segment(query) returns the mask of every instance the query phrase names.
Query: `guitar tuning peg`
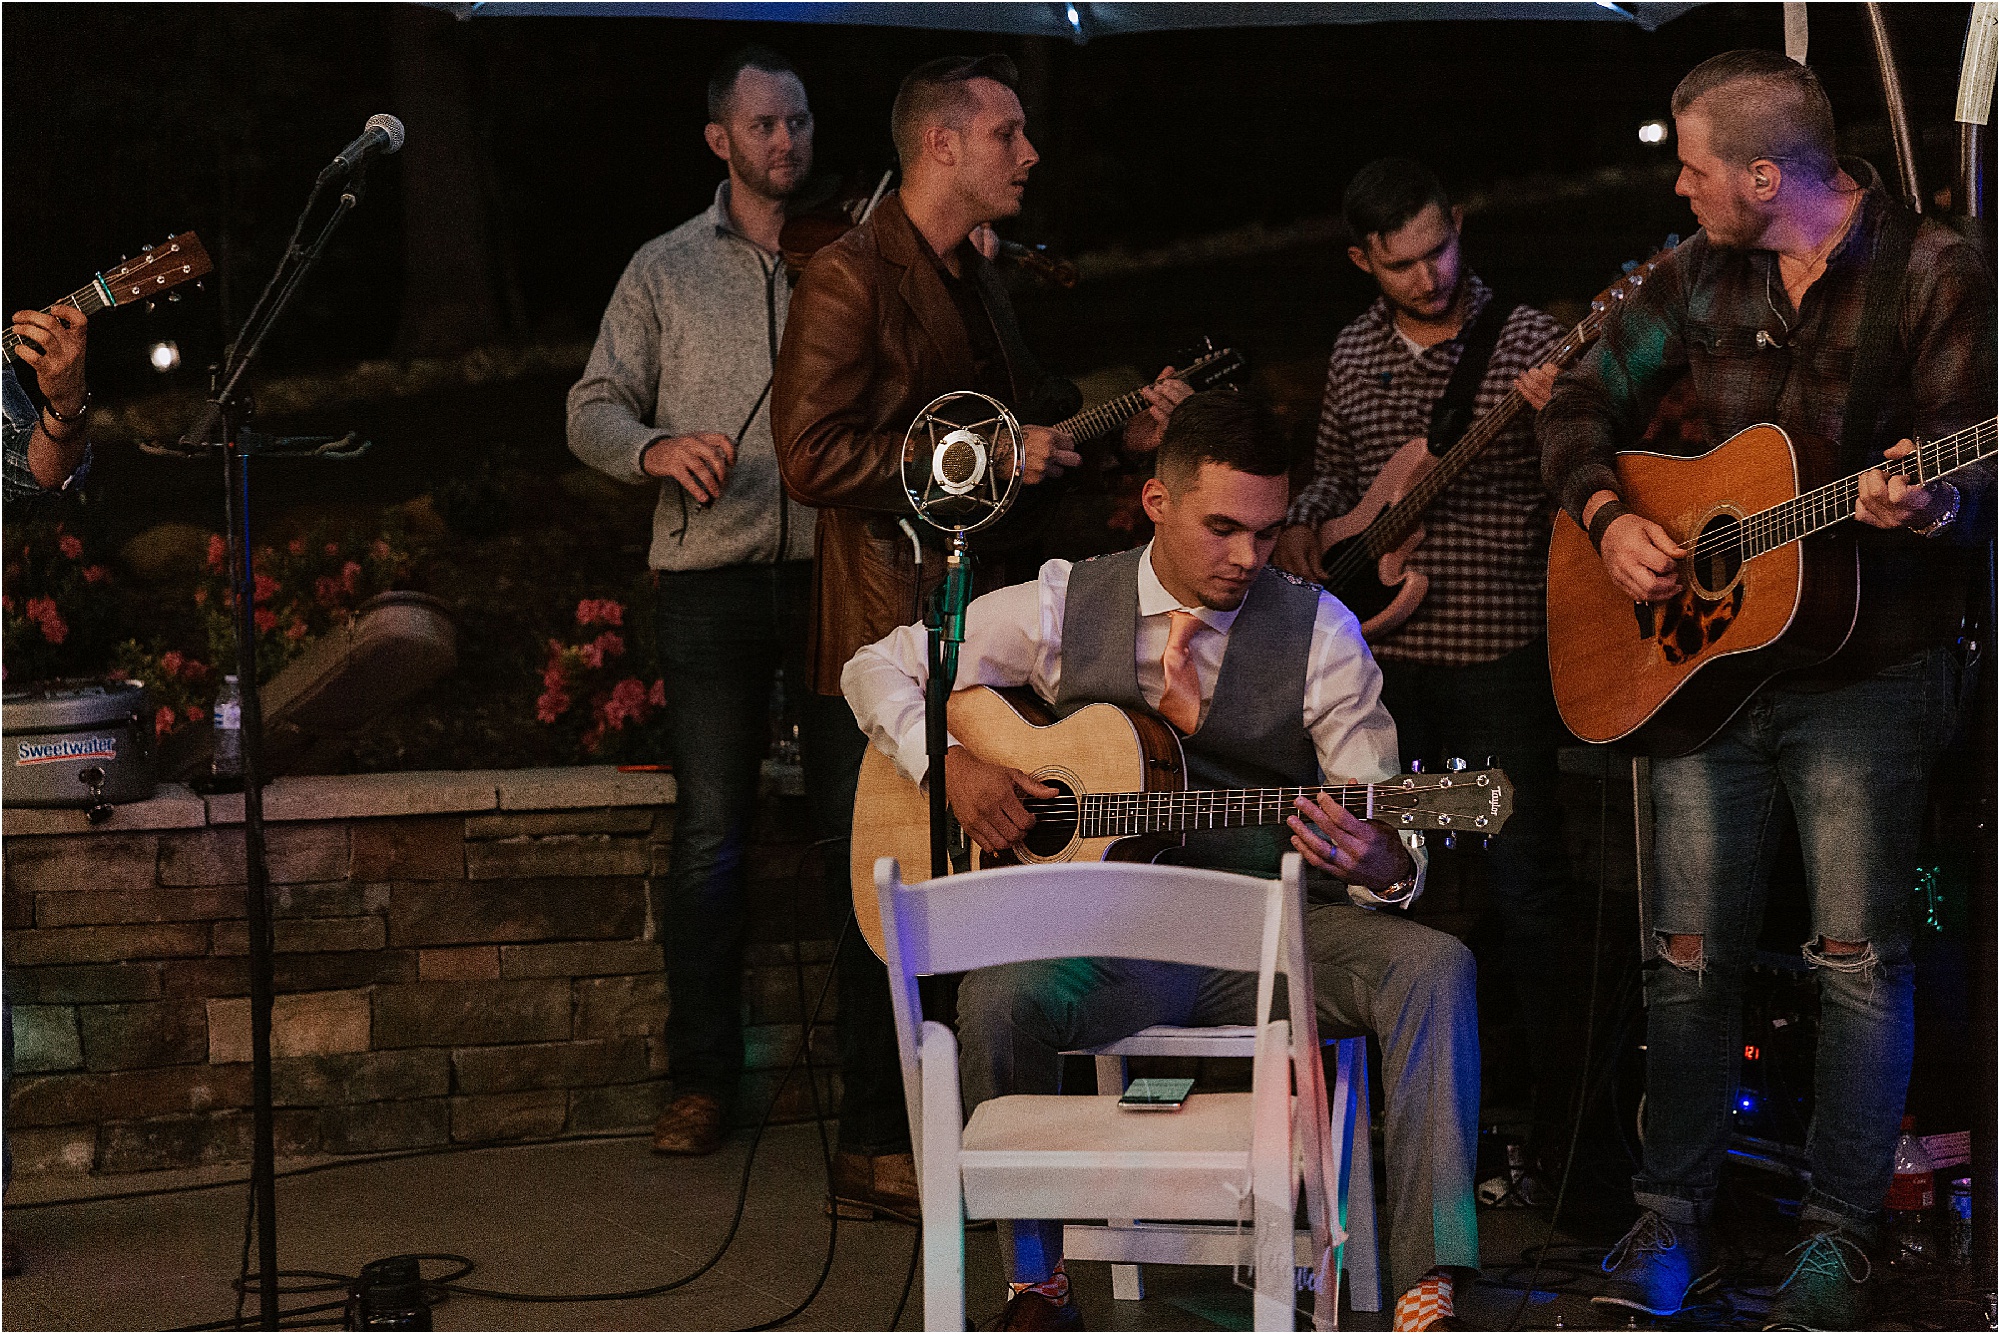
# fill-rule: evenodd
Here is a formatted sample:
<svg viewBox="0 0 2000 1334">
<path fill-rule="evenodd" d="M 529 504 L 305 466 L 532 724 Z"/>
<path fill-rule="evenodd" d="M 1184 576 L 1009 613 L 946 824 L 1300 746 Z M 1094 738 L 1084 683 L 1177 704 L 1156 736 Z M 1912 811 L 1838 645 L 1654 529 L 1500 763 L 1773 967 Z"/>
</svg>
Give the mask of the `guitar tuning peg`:
<svg viewBox="0 0 2000 1334">
<path fill-rule="evenodd" d="M 1442 840 L 1443 846 L 1447 849 L 1456 849 L 1458 836 L 1455 832 L 1444 834 Z"/>
<path fill-rule="evenodd" d="M 1492 835 L 1483 835 L 1480 840 L 1481 850 L 1490 850 L 1492 840 Z"/>
<path fill-rule="evenodd" d="M 1463 758 L 1454 757 L 1445 760 L 1445 769 L 1453 773 L 1464 772 L 1468 767 L 1467 763 Z"/>
<path fill-rule="evenodd" d="M 1628 260 L 1623 262 L 1621 268 L 1621 272 L 1628 274 L 1632 273 L 1638 266 L 1637 260 Z"/>
<path fill-rule="evenodd" d="M 205 279 L 200 279 L 195 282 L 194 287 L 197 292 L 205 291 Z"/>
<path fill-rule="evenodd" d="M 1665 243 L 1665 248 L 1670 249 L 1677 248 L 1681 240 L 1679 233 L 1669 233 L 1666 238 Z"/>
<path fill-rule="evenodd" d="M 175 291 L 168 294 L 166 299 L 170 304 L 179 303 L 182 298 L 182 292 Z"/>
<path fill-rule="evenodd" d="M 148 300 L 145 305 L 145 309 L 148 314 L 154 313 L 157 308 L 157 302 L 152 300 Z"/>
<path fill-rule="evenodd" d="M 1425 772 L 1424 763 L 1420 758 L 1409 762 L 1409 771 L 1414 774 L 1421 774 Z"/>
<path fill-rule="evenodd" d="M 1490 754 L 1485 757 L 1481 767 L 1485 769 L 1492 769 L 1496 767 L 1494 756 Z"/>
</svg>

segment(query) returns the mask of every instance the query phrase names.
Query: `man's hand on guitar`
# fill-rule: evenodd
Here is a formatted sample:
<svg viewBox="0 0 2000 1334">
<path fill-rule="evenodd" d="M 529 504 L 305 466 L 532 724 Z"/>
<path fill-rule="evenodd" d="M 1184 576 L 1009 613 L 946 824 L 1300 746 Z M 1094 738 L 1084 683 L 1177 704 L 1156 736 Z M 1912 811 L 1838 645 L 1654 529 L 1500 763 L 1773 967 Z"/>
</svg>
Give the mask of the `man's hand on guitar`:
<svg viewBox="0 0 2000 1334">
<path fill-rule="evenodd" d="M 1317 529 L 1315 524 L 1291 524 L 1281 530 L 1271 557 L 1272 564 L 1285 571 L 1316 582 L 1323 582 L 1325 578 Z"/>
<path fill-rule="evenodd" d="M 74 416 L 82 409 L 85 399 L 84 368 L 88 318 L 74 306 L 59 304 L 47 311 L 25 310 L 14 313 L 11 323 L 12 331 L 22 339 L 17 353 L 30 367 L 44 396 L 63 416 Z"/>
<path fill-rule="evenodd" d="M 1883 529 L 1926 527 L 1935 521 L 1946 502 L 1936 487 L 1913 485 L 1900 476 L 1888 476 L 1880 468 L 1861 473 L 1855 517 L 1862 522 Z M 1912 440 L 1904 439 L 1884 453 L 1891 460 L 1906 456 L 1917 448 Z"/>
<path fill-rule="evenodd" d="M 1658 602 L 1674 594 L 1682 587 L 1675 566 L 1688 555 L 1661 526 L 1636 514 L 1627 513 L 1611 521 L 1604 531 L 1600 548 L 1601 559 L 1612 580 L 1636 602 Z M 1617 498 L 1610 491 L 1603 491 L 1594 496 L 1586 512 L 1586 521 L 1595 517 L 1597 509 Z"/>
<path fill-rule="evenodd" d="M 1024 805 L 1021 797 L 1048 798 L 1060 795 L 1057 789 L 1038 782 L 1020 770 L 983 762 L 961 746 L 954 746 L 945 753 L 946 797 L 956 819 L 985 852 L 997 853 L 1017 845 L 1035 821 Z"/>
<path fill-rule="evenodd" d="M 1299 798 L 1295 803 L 1299 812 L 1287 821 L 1293 832 L 1292 845 L 1313 865 L 1347 883 L 1379 892 L 1415 874 L 1414 858 L 1395 832 L 1382 823 L 1358 819 L 1324 792 L 1315 799 Z"/>
<path fill-rule="evenodd" d="M 1024 458 L 1022 480 L 1025 485 L 1032 485 L 1061 476 L 1064 470 L 1079 466 L 1082 460 L 1068 434 L 1040 426 L 1023 426 Z"/>
<path fill-rule="evenodd" d="M 1154 382 L 1140 390 L 1149 407 L 1126 423 L 1123 433 L 1123 444 L 1127 453 L 1133 455 L 1147 454 L 1157 449 L 1172 411 L 1193 392 L 1192 387 L 1175 377 L 1175 367 L 1169 366 L 1162 370 Z"/>
<path fill-rule="evenodd" d="M 1515 379 L 1514 386 L 1531 408 L 1538 412 L 1546 406 L 1552 396 L 1554 384 L 1561 368 L 1554 363 L 1547 363 L 1524 372 Z"/>
<path fill-rule="evenodd" d="M 641 457 L 641 470 L 649 476 L 674 479 L 700 504 L 710 504 L 722 495 L 735 460 L 735 445 L 725 434 L 709 432 L 671 437 L 649 443 Z"/>
</svg>

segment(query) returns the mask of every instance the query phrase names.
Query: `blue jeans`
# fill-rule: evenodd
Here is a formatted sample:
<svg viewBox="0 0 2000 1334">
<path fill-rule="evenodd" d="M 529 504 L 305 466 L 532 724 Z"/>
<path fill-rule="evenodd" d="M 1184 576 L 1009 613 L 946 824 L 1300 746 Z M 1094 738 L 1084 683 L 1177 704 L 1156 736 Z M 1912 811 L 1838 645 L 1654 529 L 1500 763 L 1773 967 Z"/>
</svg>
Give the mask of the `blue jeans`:
<svg viewBox="0 0 2000 1334">
<path fill-rule="evenodd" d="M 781 665 L 797 708 L 811 835 L 821 842 L 828 923 L 836 929 L 851 913 L 847 840 L 856 776 L 866 740 L 843 699 L 813 694 L 804 657 L 812 566 L 804 561 L 659 574 L 657 632 L 666 691 L 668 744 L 679 791 L 663 926 L 669 1005 L 666 1039 L 676 1093 L 703 1092 L 733 1105 L 743 1064 L 741 979 L 745 930 L 746 854 L 754 818 L 761 762 L 770 749 L 769 703 L 774 675 Z M 836 962 L 840 993 L 837 1021 L 843 1073 L 841 1147 L 872 1153 L 908 1146 L 907 1123 L 884 969 L 851 929 Z"/>
<path fill-rule="evenodd" d="M 1539 637 L 1493 661 L 1456 668 L 1383 659 L 1382 701 L 1396 722 L 1402 761 L 1422 760 L 1433 773 L 1453 756 L 1481 768 L 1488 758 L 1506 772 L 1514 788 L 1514 810 L 1507 827 L 1485 851 L 1444 852 L 1437 835 L 1430 842 L 1432 857 L 1470 856 L 1484 861 L 1490 907 L 1497 931 L 1497 963 L 1521 1012 L 1533 1082 L 1533 1143 L 1545 1152 L 1560 1152 L 1580 1068 L 1584 1029 L 1577 997 L 1587 984 L 1584 943 L 1580 941 L 1559 805 L 1557 748 L 1566 734 L 1556 710 L 1548 670 L 1546 640 Z"/>
<path fill-rule="evenodd" d="M 1772 823 L 1781 792 L 1794 810 L 1804 860 L 1813 927 L 1801 950 L 1817 977 L 1821 1006 L 1813 1119 L 1807 1146 L 1813 1184 L 1800 1216 L 1872 1236 L 1888 1182 L 1914 1052 L 1913 982 L 1908 911 L 1931 768 L 1956 726 L 1965 674 L 1954 650 L 1940 647 L 1842 688 L 1814 694 L 1766 687 L 1705 749 L 1653 764 L 1656 876 L 1649 907 L 1657 954 L 1647 962 L 1647 1091 L 1643 1171 L 1634 1180 L 1637 1202 L 1678 1223 L 1706 1221 L 1715 1198 L 1739 1071 L 1744 980 L 1759 934 L 1776 835 Z M 1668 955 L 1669 936 L 1699 936 L 1699 948 L 1677 961 Z M 1827 941 L 1861 946 L 1850 954 L 1829 949 Z"/>
</svg>

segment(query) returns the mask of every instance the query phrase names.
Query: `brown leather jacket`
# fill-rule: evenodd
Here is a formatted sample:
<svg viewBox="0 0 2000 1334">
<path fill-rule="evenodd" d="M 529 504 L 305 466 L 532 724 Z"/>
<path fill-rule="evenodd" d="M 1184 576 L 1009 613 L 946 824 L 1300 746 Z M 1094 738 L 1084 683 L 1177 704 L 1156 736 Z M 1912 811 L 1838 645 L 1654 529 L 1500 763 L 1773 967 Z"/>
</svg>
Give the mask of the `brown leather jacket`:
<svg viewBox="0 0 2000 1334">
<path fill-rule="evenodd" d="M 814 255 L 793 293 L 773 382 L 772 421 L 781 474 L 793 499 L 819 509 L 810 655 L 813 689 L 837 696 L 841 669 L 857 650 L 921 616 L 920 598 L 943 578 L 942 536 L 914 516 L 900 482 L 904 435 L 919 412 L 941 394 L 974 386 L 973 356 L 963 322 L 920 237 L 893 193 L 884 198 L 869 219 Z M 1004 352 L 1010 386 L 1007 403 L 1023 420 L 1046 424 L 1074 412 L 1080 400 L 1073 386 L 1048 376 L 1026 350 L 1004 289 L 987 262 L 968 247 L 961 249 Z M 910 539 L 896 523 L 907 517 L 926 544 L 921 589 Z"/>
</svg>

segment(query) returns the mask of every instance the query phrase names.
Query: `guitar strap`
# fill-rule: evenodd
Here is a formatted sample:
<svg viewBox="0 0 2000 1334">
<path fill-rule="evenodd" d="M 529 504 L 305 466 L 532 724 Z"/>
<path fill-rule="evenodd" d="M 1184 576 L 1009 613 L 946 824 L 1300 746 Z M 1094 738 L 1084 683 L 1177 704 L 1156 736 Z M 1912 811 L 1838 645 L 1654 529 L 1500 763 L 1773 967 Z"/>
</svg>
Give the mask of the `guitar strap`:
<svg viewBox="0 0 2000 1334">
<path fill-rule="evenodd" d="M 1841 446 L 1847 468 L 1857 470 L 1867 465 L 1882 402 L 1889 384 L 1900 303 L 1919 220 L 1894 201 L 1885 199 L 1885 212 L 1875 240 L 1844 415 Z"/>
<path fill-rule="evenodd" d="M 1490 362 L 1502 329 L 1515 307 L 1494 295 L 1465 333 L 1461 354 L 1442 394 L 1432 407 L 1428 431 L 1428 449 L 1433 456 L 1442 457 L 1462 436 L 1474 420 L 1473 403 Z"/>
</svg>

